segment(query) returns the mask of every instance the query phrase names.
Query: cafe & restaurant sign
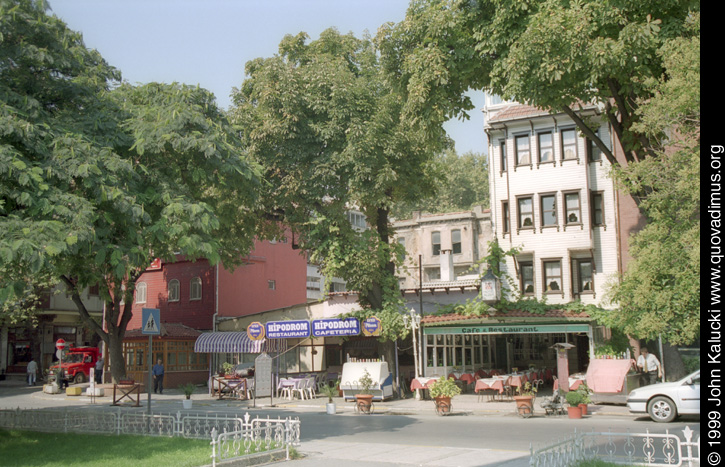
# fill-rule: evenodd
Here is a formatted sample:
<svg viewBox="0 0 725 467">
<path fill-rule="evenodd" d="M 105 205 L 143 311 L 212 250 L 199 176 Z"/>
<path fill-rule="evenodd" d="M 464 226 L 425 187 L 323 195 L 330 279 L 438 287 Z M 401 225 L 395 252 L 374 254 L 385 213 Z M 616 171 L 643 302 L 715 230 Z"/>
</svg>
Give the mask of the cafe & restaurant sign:
<svg viewBox="0 0 725 467">
<path fill-rule="evenodd" d="M 501 324 L 497 325 L 482 325 L 462 326 L 440 327 L 428 327 L 424 328 L 424 334 L 428 335 L 447 334 L 528 334 L 551 333 L 567 333 L 588 332 L 591 330 L 589 324 L 568 324 L 534 325 L 529 324 L 519 325 L 512 325 Z"/>
</svg>

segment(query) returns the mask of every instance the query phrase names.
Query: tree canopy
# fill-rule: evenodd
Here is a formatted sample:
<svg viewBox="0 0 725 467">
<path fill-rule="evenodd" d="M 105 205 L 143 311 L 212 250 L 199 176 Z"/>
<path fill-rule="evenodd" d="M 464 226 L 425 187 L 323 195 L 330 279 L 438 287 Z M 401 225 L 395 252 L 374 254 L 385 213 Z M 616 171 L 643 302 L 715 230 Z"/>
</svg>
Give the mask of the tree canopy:
<svg viewBox="0 0 725 467">
<path fill-rule="evenodd" d="M 617 313 L 601 316 L 604 321 L 625 331 L 630 335 L 652 340 L 661 335 L 671 344 L 688 344 L 698 338 L 700 329 L 700 144 L 699 132 L 700 112 L 700 34 L 667 40 L 660 51 L 667 72 L 654 84 L 654 98 L 640 102 L 638 129 L 653 139 L 659 139 L 655 156 L 620 169 L 618 176 L 625 191 L 636 191 L 639 186 L 658 187 L 642 200 L 642 206 L 648 217 L 648 224 L 631 239 L 631 253 L 633 257 L 621 280 L 613 285 L 609 298 L 621 305 Z M 699 14 L 689 24 L 693 31 L 699 31 Z"/>
<path fill-rule="evenodd" d="M 60 19 L 47 14 L 44 2 L 3 0 L 0 6 L 0 254 L 2 258 L 2 302 L 20 300 L 37 277 L 50 277 L 63 283 L 77 305 L 82 318 L 109 345 L 114 380 L 126 374 L 120 346 L 130 317 L 135 280 L 156 257 L 173 262 L 178 251 L 188 258 L 201 258 L 233 264 L 251 247 L 257 226 L 253 213 L 260 184 L 258 166 L 248 161 L 235 134 L 209 91 L 179 84 L 149 84 L 136 87 L 121 83 L 121 75 L 96 52 L 85 48 L 81 35 L 68 29 Z M 97 284 L 106 306 L 107 333 L 90 317 L 80 297 L 80 290 Z"/>
<path fill-rule="evenodd" d="M 311 260 L 321 263 L 324 275 L 345 278 L 349 289 L 359 292 L 361 305 L 385 321 L 388 338 L 394 338 L 401 327 L 400 310 L 402 305 L 394 272 L 396 242 L 390 243 L 389 212 L 396 203 L 414 201 L 432 192 L 436 171 L 434 156 L 450 144 L 441 132 L 434 138 L 401 119 L 406 97 L 395 90 L 391 78 L 380 65 L 379 51 L 371 40 L 328 29 L 312 42 L 305 33 L 286 36 L 281 42 L 277 56 L 250 61 L 246 67 L 247 77 L 234 95 L 233 117 L 251 154 L 265 169 L 268 184 L 261 198 L 272 220 L 281 221 L 295 232 L 298 245 L 311 253 Z M 363 212 L 371 228 L 363 231 L 352 227 L 346 213 L 355 210 Z"/>
<path fill-rule="evenodd" d="M 631 240 L 633 261 L 611 296 L 622 308 L 606 317 L 607 322 L 642 338 L 664 333 L 672 343 L 689 342 L 699 334 L 699 92 L 699 1 L 611 1 L 587 0 L 572 2 L 553 0 L 413 0 L 404 21 L 381 28 L 377 37 L 386 70 L 398 77 L 399 90 L 407 95 L 404 118 L 421 126 L 436 125 L 443 119 L 471 109 L 463 94 L 470 88 L 482 89 L 502 97 L 570 116 L 584 135 L 598 145 L 612 165 L 618 186 L 633 196 L 649 225 Z M 581 103 L 596 103 L 602 108 L 619 146 L 623 161 L 598 138 L 593 122 L 579 116 L 577 109 Z"/>
</svg>

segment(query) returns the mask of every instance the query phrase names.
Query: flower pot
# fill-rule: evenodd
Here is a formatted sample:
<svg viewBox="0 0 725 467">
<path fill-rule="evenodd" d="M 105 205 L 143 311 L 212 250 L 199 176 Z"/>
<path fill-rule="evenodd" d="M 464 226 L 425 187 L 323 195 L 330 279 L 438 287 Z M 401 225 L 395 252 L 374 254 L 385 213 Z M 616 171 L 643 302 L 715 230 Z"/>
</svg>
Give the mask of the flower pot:
<svg viewBox="0 0 725 467">
<path fill-rule="evenodd" d="M 445 396 L 439 396 L 435 397 L 435 401 L 436 409 L 439 414 L 446 414 L 450 413 L 451 409 L 451 397 Z"/>
<path fill-rule="evenodd" d="M 327 403 L 326 406 L 326 412 L 328 415 L 332 415 L 336 414 L 336 405 L 333 401 L 333 403 Z"/>
<path fill-rule="evenodd" d="M 191 409 L 193 404 L 193 401 L 190 399 L 184 399 L 182 400 L 183 408 L 186 409 Z"/>
<path fill-rule="evenodd" d="M 373 395 L 371 394 L 355 394 L 357 408 L 361 413 L 369 414 L 371 411 Z"/>
<path fill-rule="evenodd" d="M 533 395 L 518 395 L 512 397 L 516 403 L 516 412 L 521 416 L 525 418 L 530 418 L 533 414 Z"/>
<path fill-rule="evenodd" d="M 588 405 L 584 403 L 578 405 L 581 410 L 581 412 L 582 416 L 586 416 L 588 413 Z"/>
<path fill-rule="evenodd" d="M 581 419 L 582 417 L 582 412 L 580 407 L 579 406 L 571 407 L 571 406 L 567 408 L 568 413 L 568 417 L 571 419 Z"/>
</svg>

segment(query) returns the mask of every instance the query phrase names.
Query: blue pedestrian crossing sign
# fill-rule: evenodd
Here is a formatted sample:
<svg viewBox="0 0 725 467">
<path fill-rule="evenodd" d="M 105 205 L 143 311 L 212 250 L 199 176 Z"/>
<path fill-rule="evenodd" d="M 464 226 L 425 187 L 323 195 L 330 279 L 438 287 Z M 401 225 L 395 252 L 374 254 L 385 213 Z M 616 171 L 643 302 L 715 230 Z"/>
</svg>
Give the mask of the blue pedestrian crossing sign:
<svg viewBox="0 0 725 467">
<path fill-rule="evenodd" d="M 142 335 L 160 335 L 160 309 L 142 308 Z"/>
</svg>

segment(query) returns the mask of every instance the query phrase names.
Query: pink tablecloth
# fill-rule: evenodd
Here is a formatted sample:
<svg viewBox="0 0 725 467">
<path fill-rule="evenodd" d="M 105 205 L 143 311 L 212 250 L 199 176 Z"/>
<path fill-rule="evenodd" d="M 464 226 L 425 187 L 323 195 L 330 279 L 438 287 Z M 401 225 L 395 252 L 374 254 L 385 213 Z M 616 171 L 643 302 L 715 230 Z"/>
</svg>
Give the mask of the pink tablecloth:
<svg viewBox="0 0 725 467">
<path fill-rule="evenodd" d="M 475 380 L 475 378 L 473 374 L 462 374 L 459 379 L 459 380 L 469 384 L 473 383 Z"/>
<path fill-rule="evenodd" d="M 569 390 L 576 390 L 581 384 L 585 382 L 585 380 L 576 378 L 569 378 Z M 553 389 L 555 392 L 558 388 L 558 380 L 559 379 L 555 380 L 553 385 Z"/>
<path fill-rule="evenodd" d="M 498 390 L 500 394 L 504 392 L 504 384 L 505 380 L 501 378 L 481 378 L 476 381 L 475 392 L 488 389 Z"/>
<path fill-rule="evenodd" d="M 415 391 L 417 389 L 427 389 L 429 385 L 436 381 L 439 378 L 433 378 L 419 377 L 421 378 L 416 378 L 411 381 L 411 391 Z"/>
<path fill-rule="evenodd" d="M 508 381 L 509 386 L 519 387 L 524 385 L 527 381 L 527 377 L 524 375 L 511 375 Z"/>
<path fill-rule="evenodd" d="M 586 380 L 588 385 L 591 390 L 597 393 L 614 393 L 622 391 L 625 378 L 634 363 L 632 359 L 591 359 L 586 374 Z"/>
</svg>

